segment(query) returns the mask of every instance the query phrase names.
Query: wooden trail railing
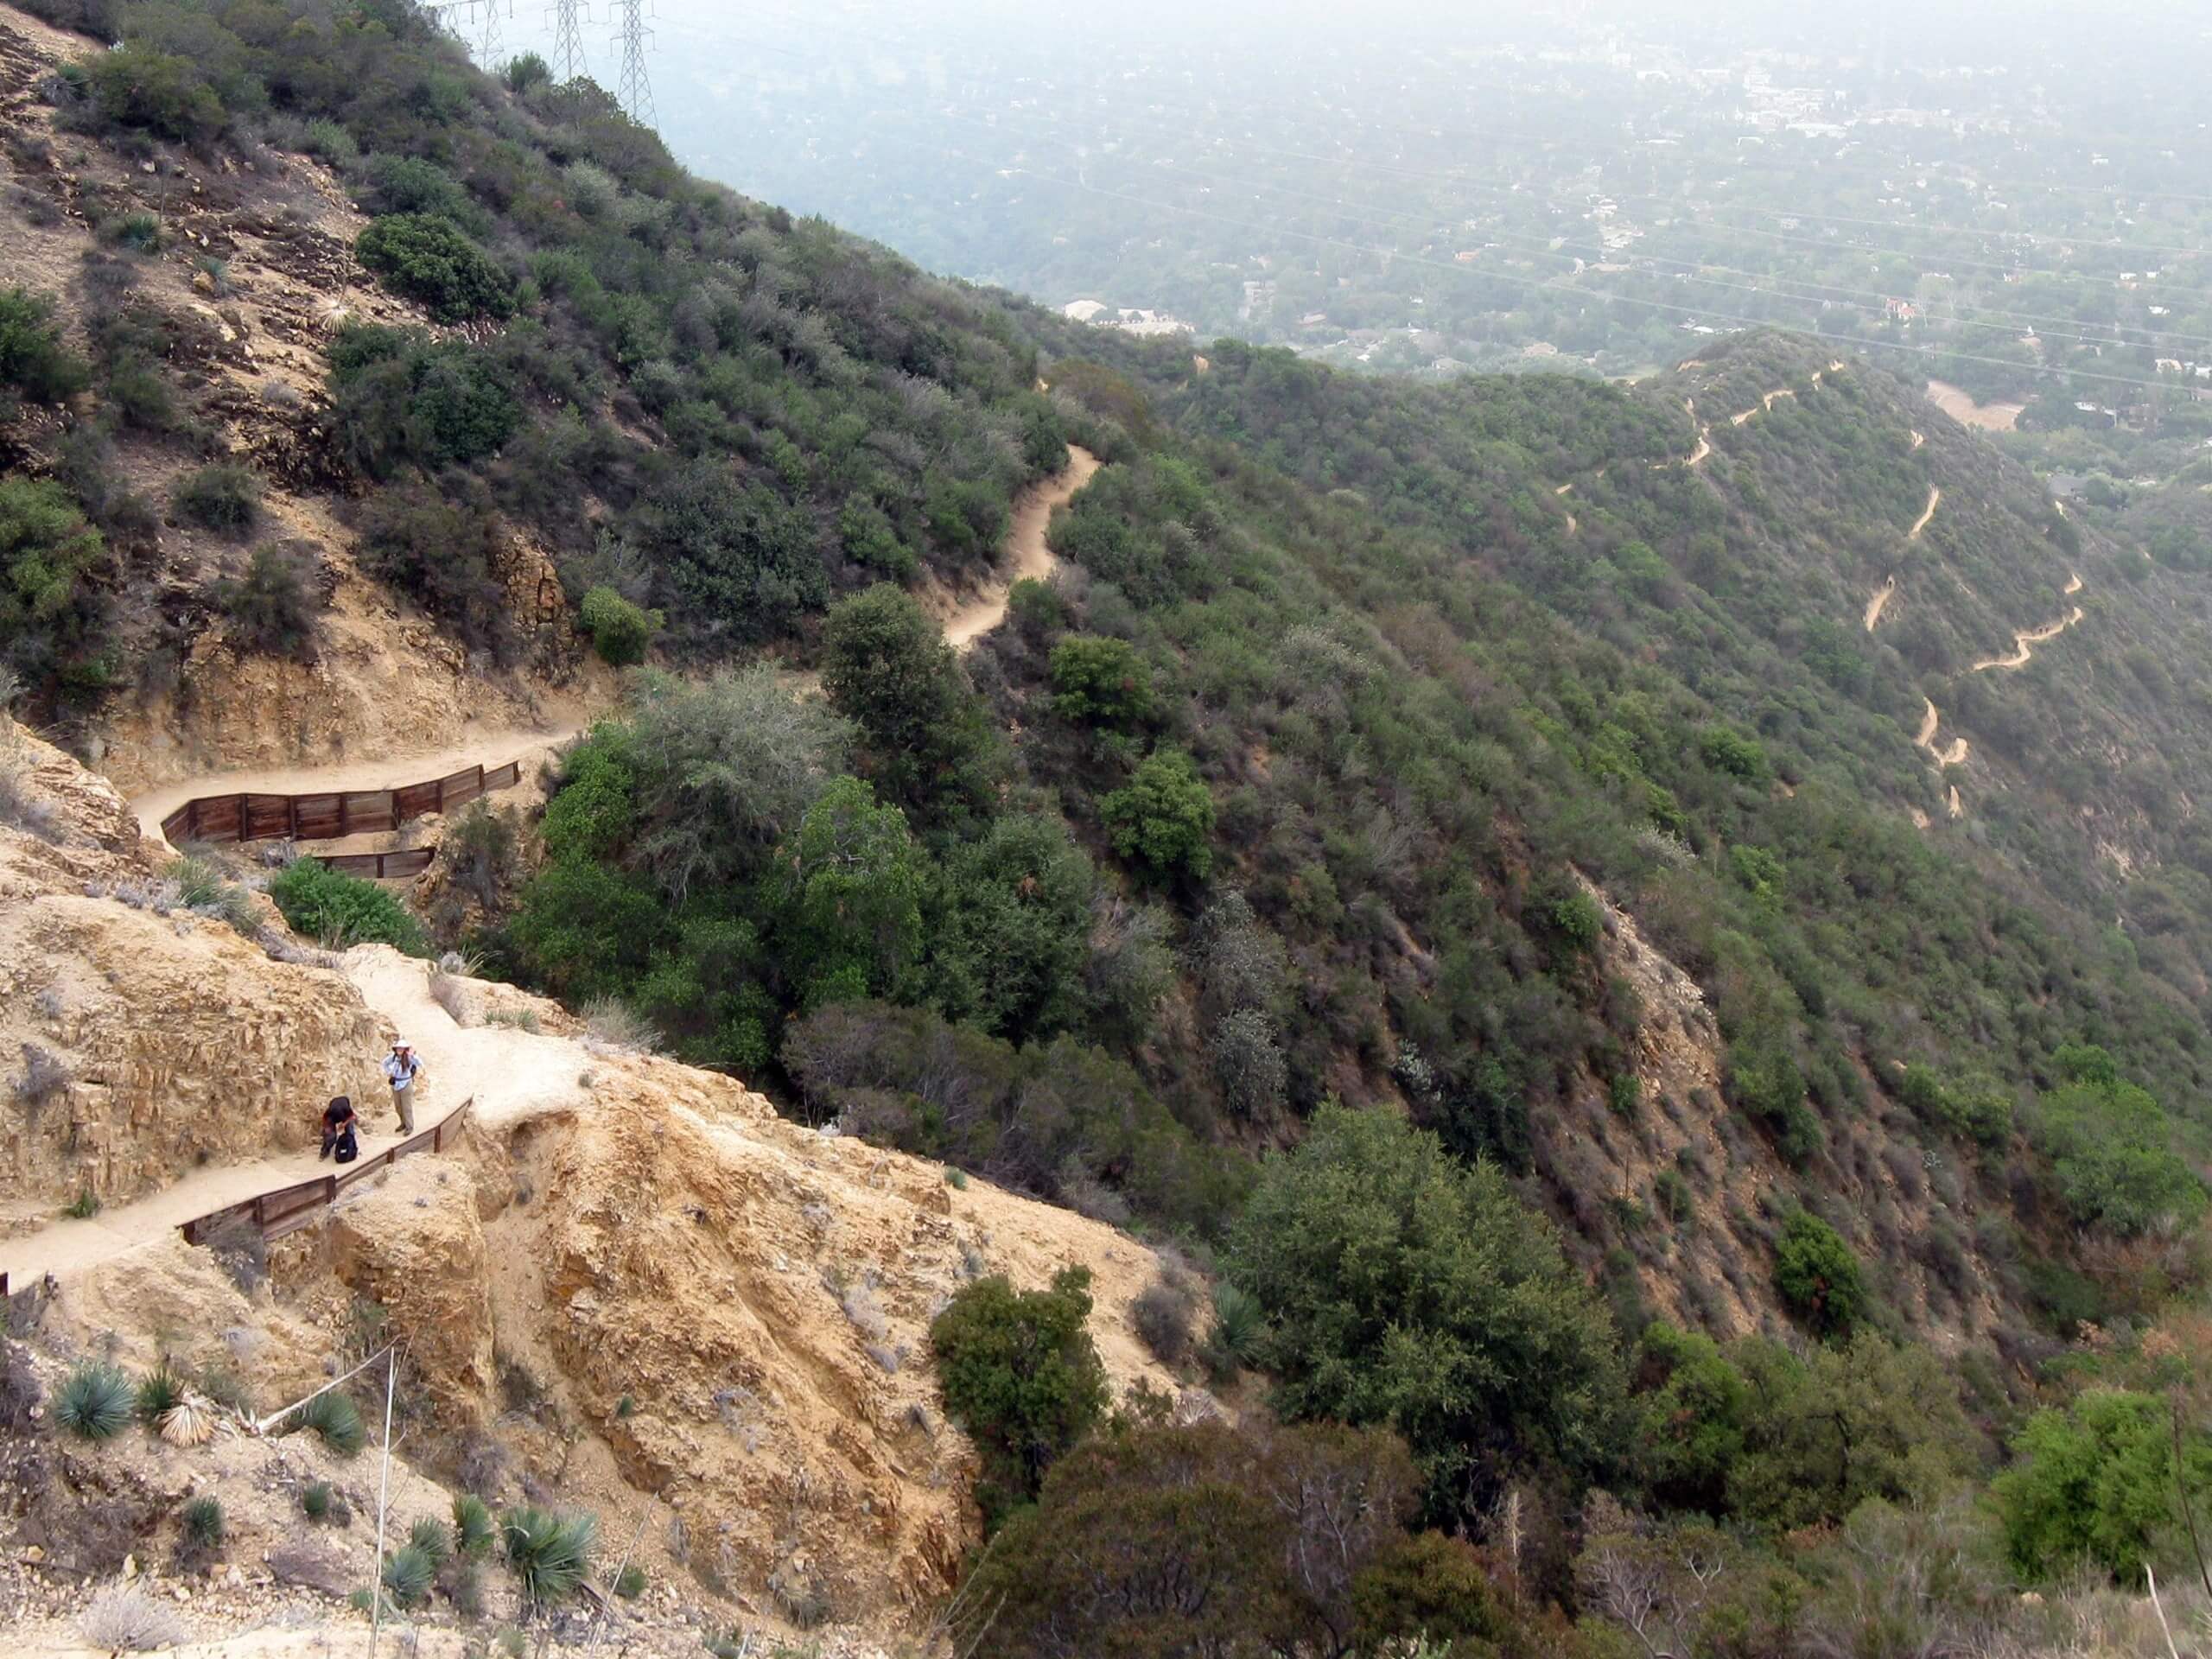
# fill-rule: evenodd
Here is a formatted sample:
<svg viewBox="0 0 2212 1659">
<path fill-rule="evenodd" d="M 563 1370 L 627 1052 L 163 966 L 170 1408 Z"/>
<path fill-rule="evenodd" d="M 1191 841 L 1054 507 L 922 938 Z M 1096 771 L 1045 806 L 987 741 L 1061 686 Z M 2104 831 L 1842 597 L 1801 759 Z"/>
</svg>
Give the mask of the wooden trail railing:
<svg viewBox="0 0 2212 1659">
<path fill-rule="evenodd" d="M 519 781 L 519 760 L 488 772 L 480 765 L 435 779 L 380 790 L 294 794 L 237 793 L 194 798 L 162 820 L 162 833 L 174 847 L 187 842 L 247 842 L 276 839 L 330 841 L 357 833 L 387 832 L 416 817 L 448 811 L 489 792 L 513 786 Z M 391 875 L 417 873 L 430 861 L 429 853 L 416 849 L 406 854 L 363 855 L 325 861 L 356 874 L 372 873 L 359 868 L 360 861 L 391 860 Z M 421 862 L 408 869 L 400 861 L 420 855 Z"/>
<path fill-rule="evenodd" d="M 473 1096 L 438 1123 L 375 1155 L 365 1157 L 346 1169 L 271 1191 L 183 1223 L 179 1229 L 188 1244 L 200 1244 L 221 1226 L 234 1220 L 250 1220 L 268 1241 L 278 1238 L 308 1224 L 318 1212 L 329 1207 L 352 1185 L 416 1152 L 442 1150 L 445 1141 L 457 1134 L 474 1103 Z"/>
</svg>

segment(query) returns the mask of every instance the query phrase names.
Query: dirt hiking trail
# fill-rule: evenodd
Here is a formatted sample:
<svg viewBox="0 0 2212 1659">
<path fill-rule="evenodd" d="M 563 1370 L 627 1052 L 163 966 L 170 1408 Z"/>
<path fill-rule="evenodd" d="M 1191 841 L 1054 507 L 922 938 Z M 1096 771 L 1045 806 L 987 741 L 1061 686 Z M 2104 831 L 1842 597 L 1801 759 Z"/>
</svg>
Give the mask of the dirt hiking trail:
<svg viewBox="0 0 2212 1659">
<path fill-rule="evenodd" d="M 1909 531 L 1908 541 L 1917 541 L 1933 516 L 1942 499 L 1941 486 L 1931 486 L 1929 499 L 1923 512 Z"/>
<path fill-rule="evenodd" d="M 981 636 L 999 626 L 1005 618 L 1011 586 L 1020 580 L 1045 578 L 1058 562 L 1046 543 L 1046 533 L 1053 511 L 1069 502 L 1098 471 L 1102 462 L 1086 449 L 1070 445 L 1068 467 L 1059 474 L 1030 487 L 1015 501 L 1011 530 L 999 563 L 999 571 L 976 596 L 958 602 L 943 618 L 944 638 L 957 652 L 969 651 Z"/>
<path fill-rule="evenodd" d="M 381 945 L 364 945 L 346 952 L 340 968 L 388 1027 L 413 1044 L 423 1065 L 415 1112 L 416 1130 L 430 1128 L 473 1096 L 474 1123 L 498 1135 L 531 1116 L 582 1104 L 589 1096 L 581 1080 L 594 1064 L 591 1050 L 580 1039 L 501 1026 L 460 1026 L 429 992 L 429 963 Z M 270 1191 L 331 1173 L 334 1166 L 305 1149 L 249 1163 L 194 1170 L 170 1186 L 83 1220 L 64 1218 L 0 1244 L 0 1265 L 20 1287 L 48 1273 L 62 1281 L 141 1247 L 166 1240 L 185 1222 Z M 360 1147 L 365 1160 L 404 1139 L 387 1094 L 354 1103 L 361 1116 Z M 302 1124 L 311 1127 L 321 1102 L 301 1102 Z"/>
<path fill-rule="evenodd" d="M 1874 631 L 1886 606 L 1897 591 L 1897 578 L 1893 573 L 1880 588 L 1876 591 L 1868 602 L 1864 613 L 1864 626 L 1870 634 Z"/>
<path fill-rule="evenodd" d="M 1973 664 L 1973 671 L 1978 672 L 1993 669 L 2016 670 L 2027 664 L 2032 658 L 2034 646 L 2052 639 L 2069 627 L 2083 620 L 2086 613 L 2082 607 L 2076 606 L 2061 620 L 2036 629 L 2020 631 L 2016 633 L 2014 651 L 2008 655 L 1981 660 Z M 2069 594 L 2078 590 L 2078 586 L 2067 589 Z"/>
<path fill-rule="evenodd" d="M 1948 746 L 1939 747 L 1936 741 L 1940 721 L 1938 711 L 1931 700 L 1924 699 L 1925 709 L 1923 723 L 1915 740 L 1916 746 L 1926 751 L 1939 766 L 1946 766 L 1965 763 L 1970 749 L 1969 741 L 1960 737 Z"/>
<path fill-rule="evenodd" d="M 346 791 L 370 791 L 426 781 L 480 764 L 490 771 L 517 760 L 527 772 L 532 762 L 578 736 L 589 723 L 578 718 L 549 731 L 503 730 L 478 733 L 450 747 L 378 760 L 259 769 L 206 775 L 156 787 L 134 798 L 130 803 L 145 836 L 159 844 L 166 844 L 160 828 L 162 819 L 189 799 L 241 793 L 295 794 Z"/>
</svg>

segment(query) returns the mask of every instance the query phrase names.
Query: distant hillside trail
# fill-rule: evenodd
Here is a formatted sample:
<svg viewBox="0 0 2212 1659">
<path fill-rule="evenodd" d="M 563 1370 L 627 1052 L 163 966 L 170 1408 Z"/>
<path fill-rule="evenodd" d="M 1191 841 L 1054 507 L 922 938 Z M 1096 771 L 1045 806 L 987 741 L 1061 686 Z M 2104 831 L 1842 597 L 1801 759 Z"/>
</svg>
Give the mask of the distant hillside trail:
<svg viewBox="0 0 2212 1659">
<path fill-rule="evenodd" d="M 952 607 L 942 619 L 945 639 L 958 652 L 971 651 L 976 640 L 1005 620 L 1011 587 L 1018 581 L 1046 577 L 1058 563 L 1046 539 L 1052 512 L 1071 501 L 1100 469 L 1099 459 L 1080 446 L 1070 445 L 1068 467 L 1060 474 L 1030 487 L 1015 502 L 1012 525 L 999 563 L 999 572 L 977 594 Z"/>
<path fill-rule="evenodd" d="M 1868 602 L 1864 616 L 1865 630 L 1871 633 L 1874 631 L 1887 604 L 1895 594 L 1897 585 L 1897 578 L 1893 573 L 1882 587 L 1876 591 Z"/>
<path fill-rule="evenodd" d="M 1923 512 L 1909 531 L 1908 541 L 1917 541 L 1923 531 L 1932 518 L 1942 498 L 1942 488 L 1937 486 L 1931 486 L 1929 499 Z"/>
<path fill-rule="evenodd" d="M 449 746 L 404 753 L 372 761 L 343 761 L 322 766 L 303 765 L 207 774 L 161 785 L 138 795 L 130 803 L 144 835 L 157 844 L 167 845 L 160 826 L 164 818 L 189 799 L 239 794 L 297 794 L 378 790 L 448 775 L 479 764 L 493 771 L 512 761 L 524 763 L 546 755 L 588 729 L 588 721 L 573 721 L 550 730 L 504 730 L 479 733 Z"/>
<path fill-rule="evenodd" d="M 380 945 L 358 946 L 342 957 L 341 970 L 388 1027 L 413 1043 L 423 1062 L 422 1101 L 416 1109 L 418 1131 L 437 1124 L 473 1096 L 475 1124 L 496 1135 L 537 1115 L 581 1104 L 588 1097 L 582 1081 L 594 1061 L 590 1050 L 576 1039 L 500 1026 L 460 1026 L 429 995 L 429 963 Z M 167 1188 L 82 1220 L 60 1218 L 29 1234 L 0 1242 L 0 1265 L 21 1287 L 49 1273 L 62 1282 L 142 1247 L 165 1240 L 187 1222 L 274 1190 L 315 1179 L 335 1167 L 303 1150 L 244 1164 L 194 1169 Z M 386 1095 L 356 1103 L 362 1115 L 361 1154 L 367 1160 L 403 1139 Z M 321 1102 L 300 1102 L 303 1134 L 312 1128 Z"/>
<path fill-rule="evenodd" d="M 1925 442 L 1924 434 L 1916 429 L 1910 429 L 1910 435 L 1911 444 L 1911 448 L 1916 450 L 1922 447 Z"/>
<path fill-rule="evenodd" d="M 1973 664 L 1973 671 L 1978 672 L 1993 669 L 2015 670 L 2024 666 L 2032 658 L 2034 646 L 2047 642 L 2085 619 L 2083 608 L 2076 605 L 2068 614 L 2058 620 L 2038 628 L 2017 632 L 2014 651 L 2006 656 L 1981 660 Z M 2068 593 L 2078 591 L 2078 587 L 2069 587 Z"/>
<path fill-rule="evenodd" d="M 1939 714 L 1932 700 L 1924 698 L 1925 710 L 1923 723 L 1915 740 L 1916 746 L 1924 750 L 1942 766 L 1964 764 L 1971 749 L 1968 741 L 1960 737 L 1946 747 L 1939 747 L 1936 741 L 1940 721 Z"/>
</svg>

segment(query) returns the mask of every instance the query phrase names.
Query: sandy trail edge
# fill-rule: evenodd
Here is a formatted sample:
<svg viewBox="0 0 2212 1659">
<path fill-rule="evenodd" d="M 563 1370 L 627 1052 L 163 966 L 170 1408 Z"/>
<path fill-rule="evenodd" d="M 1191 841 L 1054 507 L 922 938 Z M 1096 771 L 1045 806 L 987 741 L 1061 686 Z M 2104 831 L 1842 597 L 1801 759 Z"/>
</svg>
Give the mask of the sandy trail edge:
<svg viewBox="0 0 2212 1659">
<path fill-rule="evenodd" d="M 364 945 L 345 953 L 341 969 L 388 1027 L 414 1044 L 423 1064 L 415 1116 L 418 1131 L 441 1122 L 473 1096 L 475 1122 L 494 1134 L 543 1112 L 579 1106 L 587 1094 L 578 1080 L 594 1064 L 589 1052 L 576 1039 L 498 1026 L 460 1027 L 429 994 L 429 963 L 381 945 Z M 233 1203 L 333 1172 L 334 1166 L 305 1150 L 250 1163 L 195 1170 L 162 1190 L 85 1220 L 59 1219 L 36 1231 L 0 1242 L 0 1264 L 20 1287 L 49 1273 L 61 1281 L 170 1236 L 182 1224 Z M 356 1103 L 363 1118 L 362 1155 L 368 1160 L 403 1139 L 387 1095 Z M 302 1102 L 303 1121 L 319 1109 L 319 1102 Z"/>
<path fill-rule="evenodd" d="M 1052 513 L 1087 485 L 1102 466 L 1098 458 L 1080 446 L 1069 446 L 1069 465 L 1063 473 L 1029 488 L 1015 502 L 1011 529 L 1000 563 L 1000 571 L 975 598 L 958 604 L 943 618 L 944 636 L 956 651 L 969 651 L 981 636 L 996 627 L 1005 619 L 1011 587 L 1018 581 L 1047 576 L 1057 562 L 1045 539 Z"/>
<path fill-rule="evenodd" d="M 1909 531 L 1908 541 L 1916 541 L 1932 518 L 1942 499 L 1942 488 L 1937 486 L 1931 486 L 1929 500 L 1923 512 Z"/>
<path fill-rule="evenodd" d="M 480 764 L 491 771 L 513 761 L 526 763 L 549 754 L 587 729 L 580 723 L 547 731 L 498 730 L 476 734 L 452 746 L 372 761 L 264 768 L 206 775 L 158 786 L 134 798 L 130 804 L 146 838 L 166 846 L 161 820 L 190 799 L 242 793 L 293 794 L 346 791 L 372 791 L 426 781 Z"/>
<path fill-rule="evenodd" d="M 1897 591 L 1897 577 L 1893 574 L 1871 598 L 1864 612 L 1864 626 L 1870 634 L 1874 631 L 1886 606 Z"/>
</svg>

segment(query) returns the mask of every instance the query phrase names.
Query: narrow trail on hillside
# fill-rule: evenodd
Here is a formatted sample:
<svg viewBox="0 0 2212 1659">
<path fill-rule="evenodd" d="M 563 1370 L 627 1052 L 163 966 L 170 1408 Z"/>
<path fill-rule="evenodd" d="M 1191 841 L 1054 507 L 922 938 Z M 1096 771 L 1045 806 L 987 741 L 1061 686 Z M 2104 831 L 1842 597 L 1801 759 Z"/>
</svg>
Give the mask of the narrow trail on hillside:
<svg viewBox="0 0 2212 1659">
<path fill-rule="evenodd" d="M 1924 434 L 1916 429 L 1910 429 L 1910 448 L 1916 450 L 1923 447 L 1925 441 Z"/>
<path fill-rule="evenodd" d="M 2068 614 L 2058 620 L 2038 628 L 2017 632 L 2014 652 L 2005 656 L 1981 660 L 1973 664 L 1973 671 L 1979 672 L 1993 669 L 2015 670 L 2024 666 L 2032 658 L 2034 646 L 2047 642 L 2083 620 L 2086 613 L 2082 607 L 2075 606 Z"/>
<path fill-rule="evenodd" d="M 1923 512 L 1909 531 L 1908 541 L 1917 541 L 1934 514 L 1942 499 L 1942 488 L 1937 486 L 1931 486 L 1929 499 Z"/>
<path fill-rule="evenodd" d="M 582 1105 L 589 1096 L 582 1082 L 595 1057 L 581 1039 L 499 1026 L 461 1026 L 429 995 L 430 964 L 379 944 L 346 952 L 340 969 L 386 1025 L 414 1045 L 423 1063 L 416 1128 L 428 1130 L 473 1097 L 474 1124 L 496 1135 L 536 1116 Z M 60 1219 L 29 1234 L 0 1242 L 0 1264 L 20 1287 L 49 1273 L 62 1282 L 135 1250 L 168 1240 L 184 1223 L 266 1192 L 331 1173 L 336 1166 L 304 1150 L 244 1164 L 193 1170 L 168 1187 L 82 1220 Z M 403 1139 L 386 1095 L 356 1102 L 362 1116 L 361 1155 L 365 1162 Z M 319 1102 L 302 1102 L 302 1129 L 311 1128 Z"/>
<path fill-rule="evenodd" d="M 1052 512 L 1072 499 L 1098 471 L 1102 462 L 1088 450 L 1071 444 L 1068 466 L 1061 474 L 1030 487 L 1014 503 L 1012 525 L 995 575 L 978 594 L 953 606 L 942 618 L 944 637 L 956 651 L 965 652 L 1005 619 L 1011 587 L 1022 579 L 1043 579 L 1058 563 L 1046 540 Z"/>
<path fill-rule="evenodd" d="M 1965 763 L 1970 750 L 1969 741 L 1961 737 L 1944 747 L 1936 742 L 1941 718 L 1933 701 L 1924 698 L 1925 710 L 1923 723 L 1915 740 L 1916 746 L 1926 751 L 1936 761 L 1938 766 L 1946 766 Z"/>
<path fill-rule="evenodd" d="M 444 776 L 480 764 L 493 771 L 512 761 L 528 765 L 580 735 L 588 724 L 572 721 L 550 731 L 498 730 L 477 734 L 451 745 L 404 753 L 387 759 L 253 769 L 203 775 L 153 788 L 134 798 L 130 803 L 144 836 L 164 846 L 162 820 L 189 799 L 250 793 L 287 794 L 373 791 Z"/>
<path fill-rule="evenodd" d="M 1887 605 L 1895 594 L 1897 587 L 1897 578 L 1893 573 L 1880 588 L 1876 591 L 1868 602 L 1864 615 L 1864 626 L 1870 634 L 1874 631 Z"/>
</svg>

